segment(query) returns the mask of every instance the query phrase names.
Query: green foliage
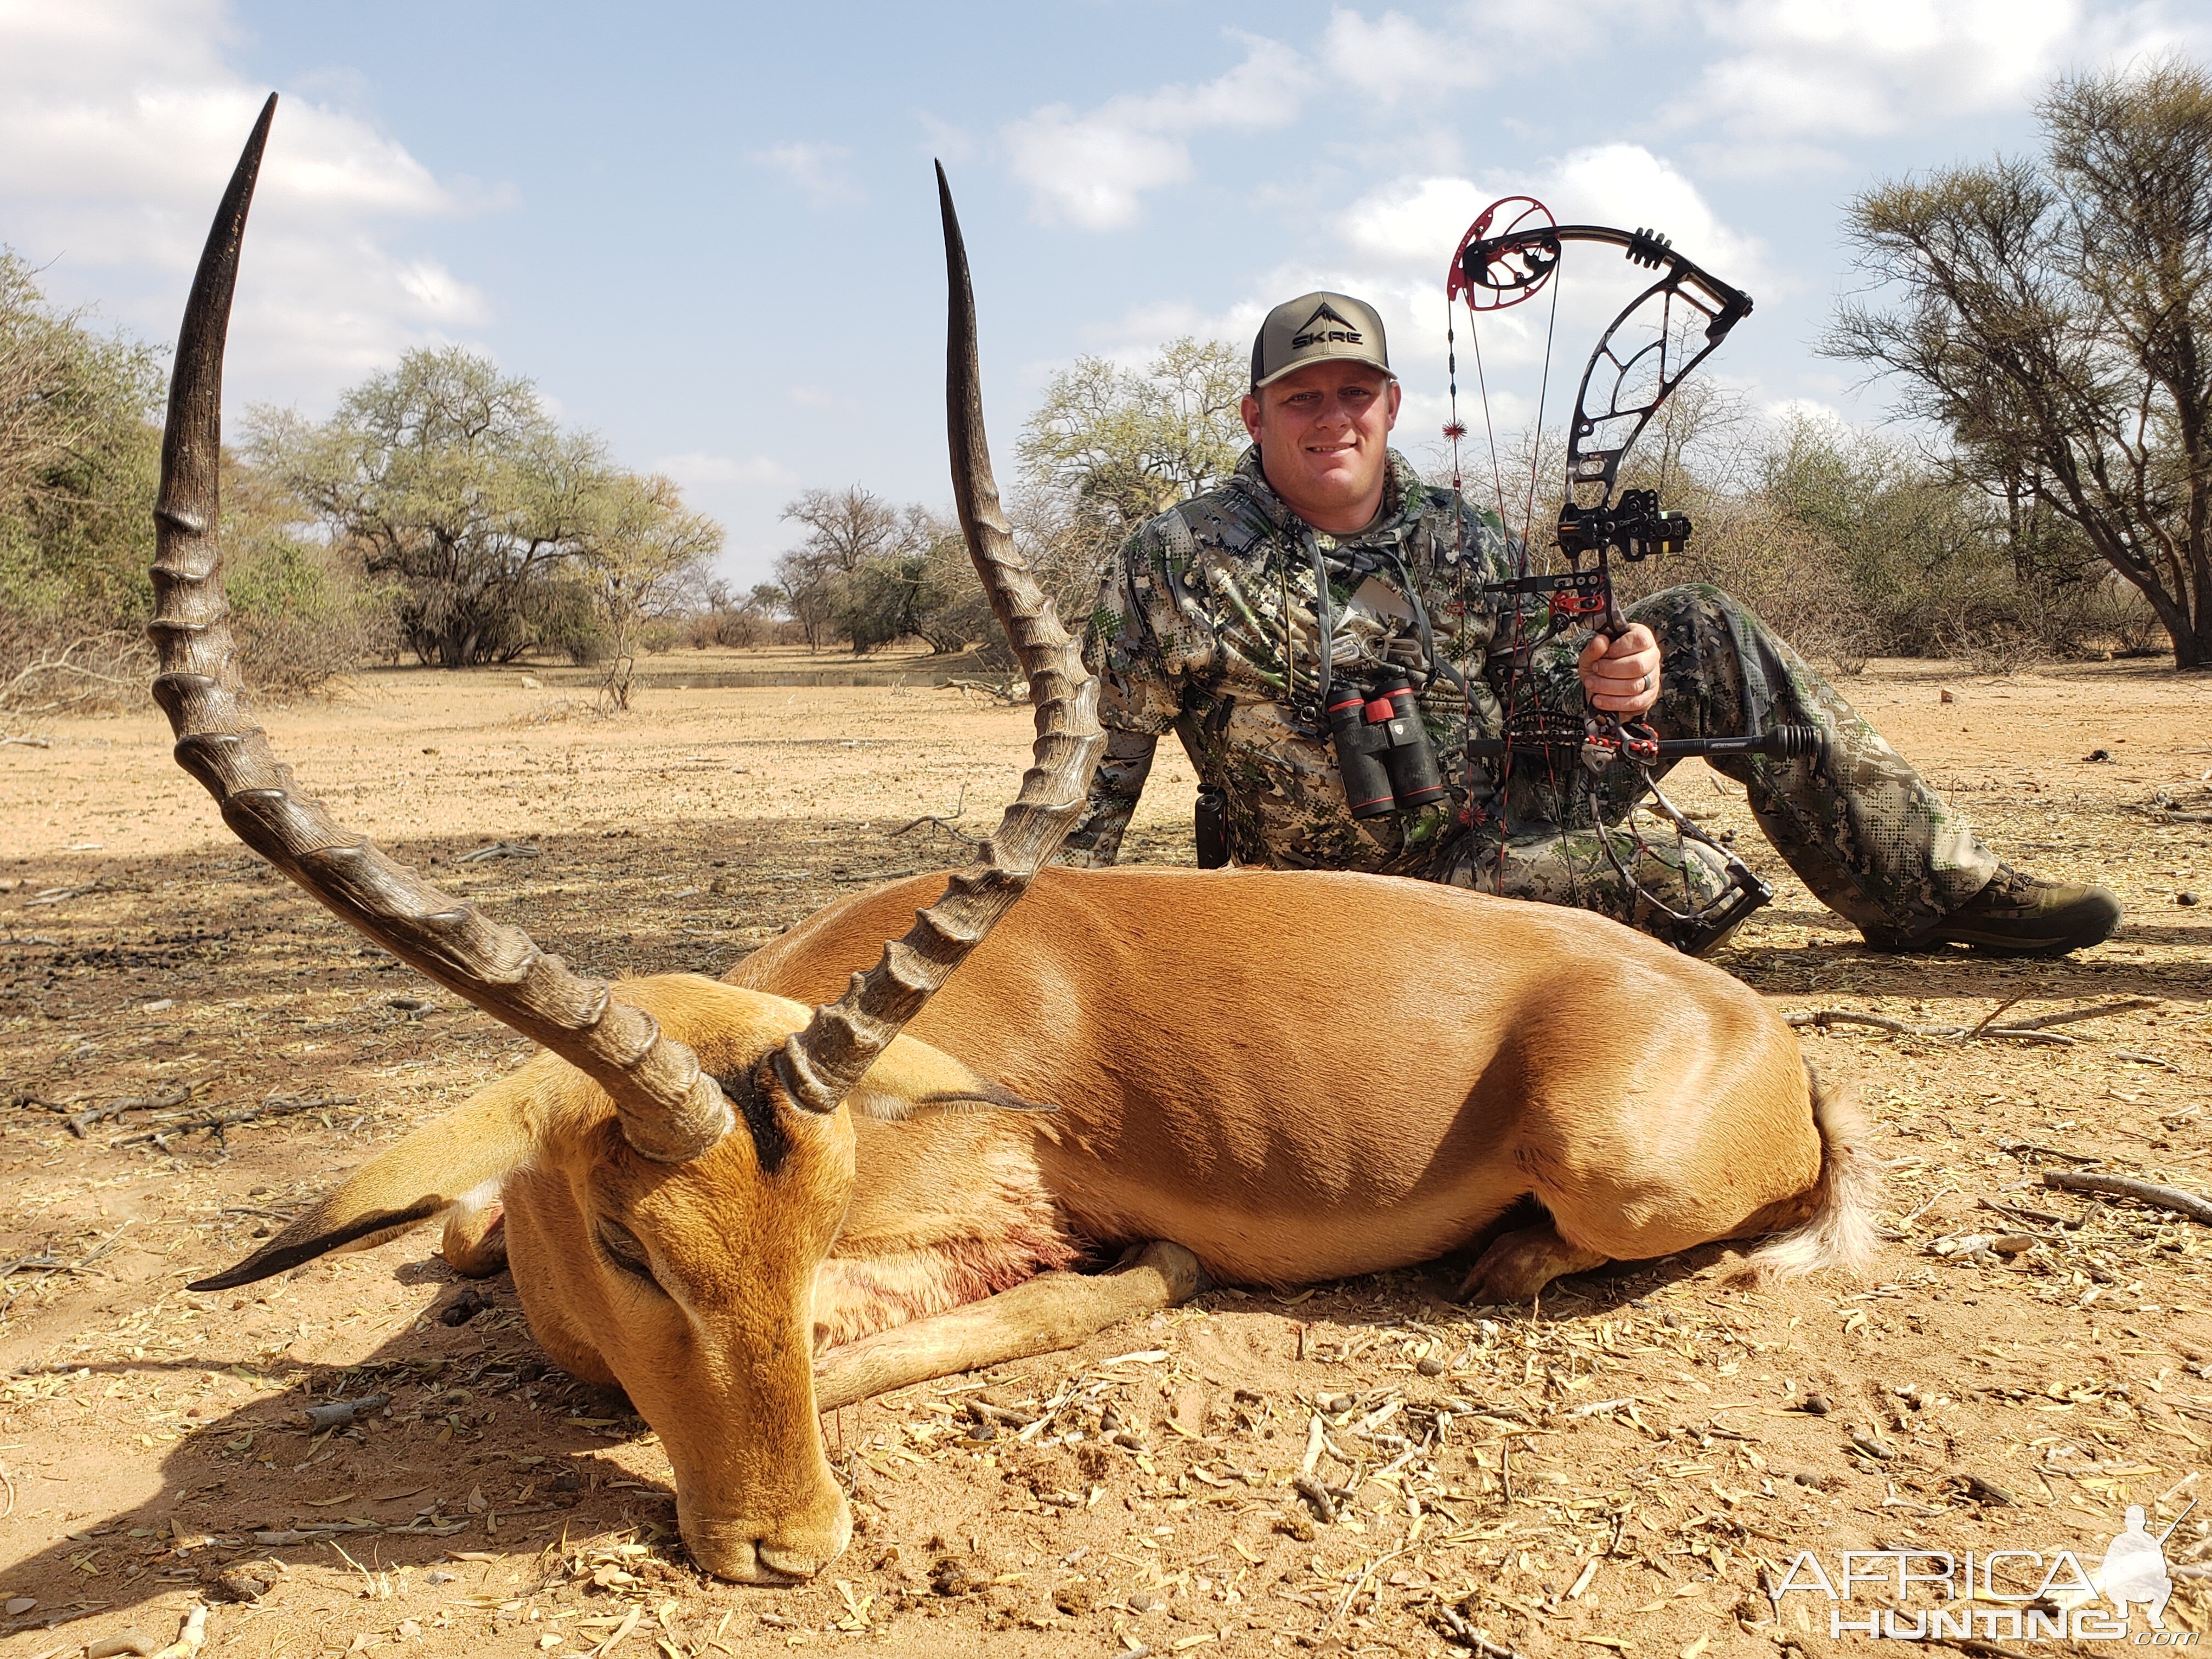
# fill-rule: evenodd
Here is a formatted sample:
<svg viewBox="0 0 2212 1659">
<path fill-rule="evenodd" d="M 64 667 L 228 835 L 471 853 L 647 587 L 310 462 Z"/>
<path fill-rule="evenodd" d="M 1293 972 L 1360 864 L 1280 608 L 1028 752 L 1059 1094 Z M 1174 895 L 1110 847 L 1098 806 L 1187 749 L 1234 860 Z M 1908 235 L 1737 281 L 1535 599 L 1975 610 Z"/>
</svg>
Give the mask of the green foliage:
<svg viewBox="0 0 2212 1659">
<path fill-rule="evenodd" d="M 857 653 L 865 653 L 918 629 L 925 619 L 944 599 L 916 562 L 942 532 L 942 525 L 921 507 L 898 507 L 857 484 L 841 490 L 811 489 L 786 505 L 783 518 L 805 528 L 800 545 L 779 556 L 775 567 L 784 607 L 803 633 L 811 652 L 831 636 L 847 639 Z"/>
<path fill-rule="evenodd" d="M 949 596 L 939 564 L 926 553 L 916 552 L 878 558 L 865 563 L 841 585 L 833 619 L 839 632 L 852 642 L 855 653 L 866 653 L 906 636 L 926 635 L 930 619 L 943 608 Z"/>
<path fill-rule="evenodd" d="M 1034 484 L 1066 493 L 1117 543 L 1146 519 L 1225 479 L 1248 442 L 1239 410 L 1250 379 L 1246 356 L 1227 343 L 1182 337 L 1169 343 L 1142 372 L 1126 368 L 1108 359 L 1085 356 L 1050 381 L 1018 446 L 1018 456 Z"/>
<path fill-rule="evenodd" d="M 590 527 L 608 511 L 603 496 L 620 480 L 595 436 L 562 431 L 544 411 L 528 381 L 501 375 L 491 361 L 456 348 L 410 350 L 391 373 L 374 376 L 344 395 L 331 421 L 313 425 L 287 411 L 254 410 L 248 453 L 325 525 L 334 542 L 357 556 L 369 575 L 392 579 L 397 623 L 407 647 L 422 661 L 449 667 L 513 659 L 538 640 L 531 621 L 533 588 L 583 546 Z"/>
<path fill-rule="evenodd" d="M 2168 631 L 2181 666 L 2212 663 L 2212 75 L 2177 56 L 2136 68 L 2061 79 L 2041 103 L 2042 155 L 1942 169 L 1878 185 L 1851 204 L 1850 232 L 1877 297 L 1843 305 L 1823 349 L 1894 380 L 1906 410 L 1949 434 L 1956 474 L 2004 503 L 2008 551 L 2020 564 L 2022 589 L 2067 599 L 2087 559 L 2100 561 L 2139 592 Z"/>
<path fill-rule="evenodd" d="M 382 585 L 398 636 L 420 661 L 451 667 L 510 660 L 535 647 L 556 649 L 580 665 L 611 665 L 608 689 L 617 706 L 628 706 L 629 668 L 651 623 L 679 612 L 722 538 L 719 525 L 687 509 L 672 481 L 623 471 L 594 434 L 562 428 L 546 412 L 528 380 L 502 375 L 489 360 L 455 348 L 409 351 L 391 373 L 374 376 L 346 394 L 331 420 L 316 425 L 287 411 L 255 410 L 250 450 L 254 461 L 320 525 L 332 548 Z"/>
<path fill-rule="evenodd" d="M 686 509 L 675 483 L 665 477 L 624 475 L 610 482 L 597 494 L 595 515 L 586 527 L 576 561 L 605 638 L 611 668 L 603 690 L 618 708 L 629 708 L 633 666 L 639 650 L 666 651 L 676 642 L 677 618 L 695 606 L 708 562 L 721 547 L 724 532 L 717 522 Z"/>
<path fill-rule="evenodd" d="M 162 381 L 154 352 L 132 340 L 94 333 L 80 314 L 59 313 L 46 304 L 30 268 L 12 253 L 0 250 L 0 705 L 36 708 L 112 701 L 130 687 L 149 659 L 137 637 L 150 607 L 151 513 L 158 471 L 158 411 Z"/>
</svg>

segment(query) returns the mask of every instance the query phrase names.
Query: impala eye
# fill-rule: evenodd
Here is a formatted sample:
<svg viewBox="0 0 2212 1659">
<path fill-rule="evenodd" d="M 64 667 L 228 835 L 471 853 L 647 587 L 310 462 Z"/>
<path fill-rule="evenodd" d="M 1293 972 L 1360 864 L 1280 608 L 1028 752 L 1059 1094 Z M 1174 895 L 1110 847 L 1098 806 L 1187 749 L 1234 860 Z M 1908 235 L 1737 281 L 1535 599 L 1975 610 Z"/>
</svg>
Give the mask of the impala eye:
<svg viewBox="0 0 2212 1659">
<path fill-rule="evenodd" d="M 619 1223 L 602 1217 L 598 1224 L 598 1237 L 602 1247 L 616 1264 L 626 1271 L 650 1281 L 654 1280 L 647 1252 L 635 1234 Z"/>
</svg>

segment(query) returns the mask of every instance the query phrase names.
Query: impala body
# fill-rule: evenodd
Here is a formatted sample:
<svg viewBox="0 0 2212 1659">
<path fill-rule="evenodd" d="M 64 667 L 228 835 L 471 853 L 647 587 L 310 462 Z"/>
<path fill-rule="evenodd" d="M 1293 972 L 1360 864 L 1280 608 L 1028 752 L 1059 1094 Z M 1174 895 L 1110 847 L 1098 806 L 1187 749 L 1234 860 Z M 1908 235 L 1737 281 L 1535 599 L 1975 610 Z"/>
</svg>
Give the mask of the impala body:
<svg viewBox="0 0 2212 1659">
<path fill-rule="evenodd" d="M 277 763 L 239 686 L 221 584 L 218 477 L 222 349 L 270 100 L 217 213 L 179 337 L 157 516 L 155 694 L 177 730 L 179 760 L 209 787 L 238 835 L 368 937 L 542 1045 L 544 1054 L 367 1164 L 245 1261 L 194 1288 L 237 1285 L 446 1216 L 445 1250 L 466 1272 L 510 1265 L 535 1334 L 559 1364 L 624 1388 L 672 1458 L 683 1534 L 702 1566 L 730 1578 L 775 1583 L 819 1571 L 848 1542 L 850 1514 L 823 1454 L 817 1412 L 885 1388 L 1070 1344 L 1114 1320 L 1189 1296 L 1201 1275 L 1280 1286 L 1416 1262 L 1481 1243 L 1465 1288 L 1486 1301 L 1532 1296 L 1557 1274 L 1729 1237 L 1782 1233 L 1761 1255 L 1785 1267 L 1850 1260 L 1865 1249 L 1868 1167 L 1845 1115 L 1812 1084 L 1790 1031 L 1727 975 L 1595 916 L 1381 878 L 1255 872 L 1042 871 L 1078 811 L 1099 744 L 1095 686 L 1012 547 L 988 470 L 965 257 L 940 173 L 951 294 L 948 400 L 956 494 L 972 556 L 1032 686 L 1037 762 L 974 866 L 861 895 L 793 929 L 721 983 L 684 975 L 610 984 L 582 977 L 336 824 Z M 1116 1271 L 1079 1273 L 1130 1246 Z"/>
</svg>

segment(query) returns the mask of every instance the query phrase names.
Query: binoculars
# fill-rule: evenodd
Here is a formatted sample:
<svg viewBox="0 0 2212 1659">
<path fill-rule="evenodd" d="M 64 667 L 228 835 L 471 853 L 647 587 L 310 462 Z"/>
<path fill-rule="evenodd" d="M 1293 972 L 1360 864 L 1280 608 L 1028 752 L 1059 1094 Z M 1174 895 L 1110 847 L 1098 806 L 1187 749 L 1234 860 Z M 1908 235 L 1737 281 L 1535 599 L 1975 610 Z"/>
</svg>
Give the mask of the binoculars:
<svg viewBox="0 0 2212 1659">
<path fill-rule="evenodd" d="M 1392 672 L 1378 677 L 1370 687 L 1344 681 L 1331 688 L 1325 708 L 1346 795 L 1354 818 L 1376 818 L 1444 799 L 1448 793 L 1419 714 L 1407 675 Z"/>
</svg>

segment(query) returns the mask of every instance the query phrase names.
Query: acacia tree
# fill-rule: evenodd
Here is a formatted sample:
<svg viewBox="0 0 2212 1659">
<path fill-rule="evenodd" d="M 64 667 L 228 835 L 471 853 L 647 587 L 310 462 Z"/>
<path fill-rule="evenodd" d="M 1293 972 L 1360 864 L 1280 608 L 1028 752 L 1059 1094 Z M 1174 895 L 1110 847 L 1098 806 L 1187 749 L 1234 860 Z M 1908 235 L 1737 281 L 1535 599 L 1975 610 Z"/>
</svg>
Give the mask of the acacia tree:
<svg viewBox="0 0 2212 1659">
<path fill-rule="evenodd" d="M 2054 514 L 2153 606 L 2182 667 L 2212 665 L 2212 78 L 2191 62 L 2167 57 L 2141 70 L 2063 78 L 2039 106 L 2044 153 L 1886 183 L 1851 204 L 1849 223 L 1859 264 L 1883 292 L 1841 307 L 1823 349 L 1901 380 L 1905 412 L 1937 422 L 1953 435 L 1960 467 L 2006 501 L 2010 515 Z"/>
<path fill-rule="evenodd" d="M 599 520 L 587 529 L 577 560 L 608 635 L 609 664 L 602 690 L 619 710 L 629 708 L 635 659 L 647 623 L 684 614 L 699 591 L 708 563 L 721 548 L 724 531 L 716 520 L 685 508 L 678 485 L 664 476 L 623 476 L 601 494 Z"/>
<path fill-rule="evenodd" d="M 858 484 L 841 489 L 810 489 L 786 505 L 781 517 L 805 528 L 801 545 L 780 556 L 774 568 L 791 616 L 800 627 L 811 653 L 834 633 L 842 633 L 862 653 L 897 635 L 880 634 L 887 624 L 903 633 L 915 609 L 898 589 L 915 586 L 916 572 L 906 566 L 929 548 L 937 527 L 926 511 L 917 507 L 899 507 Z"/>
<path fill-rule="evenodd" d="M 550 597 L 554 569 L 582 550 L 593 526 L 609 519 L 609 495 L 623 483 L 596 435 L 563 430 L 545 413 L 528 380 L 502 376 L 490 360 L 457 348 L 410 349 L 393 369 L 347 392 L 330 422 L 314 425 L 288 411 L 254 410 L 247 448 L 255 463 L 272 471 L 337 538 L 357 549 L 369 574 L 394 579 L 397 624 L 418 659 L 447 667 L 511 659 L 541 639 L 532 611 Z"/>
<path fill-rule="evenodd" d="M 46 303 L 30 266 L 0 248 L 0 708 L 44 710 L 136 696 L 143 687 L 143 649 L 138 636 L 151 592 L 147 580 L 159 436 L 155 424 L 162 380 L 154 353 L 132 341 L 94 333 L 82 313 L 61 312 Z"/>
<path fill-rule="evenodd" d="M 1249 364 L 1235 346 L 1186 336 L 1169 343 L 1143 371 L 1130 370 L 1103 358 L 1085 356 L 1048 383 L 1042 403 L 1025 427 L 1017 452 L 1031 480 L 1042 486 L 1066 491 L 1116 540 L 1172 503 L 1218 484 L 1228 476 L 1248 441 L 1238 410 L 1249 383 Z"/>
</svg>

